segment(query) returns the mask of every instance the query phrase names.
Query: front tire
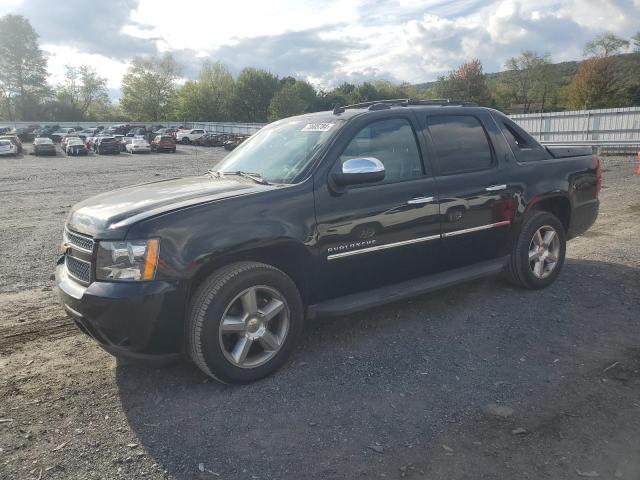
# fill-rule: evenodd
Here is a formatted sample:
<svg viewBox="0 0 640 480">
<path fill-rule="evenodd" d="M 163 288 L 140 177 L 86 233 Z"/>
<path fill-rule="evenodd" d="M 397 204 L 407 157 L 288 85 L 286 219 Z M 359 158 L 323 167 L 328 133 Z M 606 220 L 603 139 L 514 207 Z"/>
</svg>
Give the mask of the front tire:
<svg viewBox="0 0 640 480">
<path fill-rule="evenodd" d="M 215 272 L 199 287 L 192 300 L 187 319 L 187 344 L 190 357 L 204 373 L 222 382 L 239 384 L 251 382 L 270 375 L 281 367 L 290 355 L 302 329 L 304 312 L 301 298 L 295 283 L 284 273 L 273 266 L 254 262 L 241 262 L 228 265 Z"/>
<path fill-rule="evenodd" d="M 539 289 L 544 288 L 552 284 L 560 273 L 565 258 L 566 248 L 566 237 L 564 226 L 556 216 L 548 212 L 542 211 L 533 211 L 524 218 L 520 232 L 514 244 L 507 271 L 507 277 L 513 283 L 521 287 L 531 289 Z"/>
</svg>

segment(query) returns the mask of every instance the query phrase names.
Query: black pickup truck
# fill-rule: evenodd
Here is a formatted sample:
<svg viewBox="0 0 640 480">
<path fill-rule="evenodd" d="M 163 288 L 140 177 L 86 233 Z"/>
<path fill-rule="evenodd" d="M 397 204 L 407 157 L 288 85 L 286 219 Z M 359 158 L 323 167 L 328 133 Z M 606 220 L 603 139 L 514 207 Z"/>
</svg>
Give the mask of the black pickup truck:
<svg viewBox="0 0 640 480">
<path fill-rule="evenodd" d="M 462 104 L 404 100 L 373 102 L 285 119 L 262 128 L 205 175 L 143 184 L 97 195 L 74 206 L 65 225 L 61 256 L 56 269 L 56 284 L 63 306 L 79 327 L 113 355 L 166 361 L 182 354 L 211 376 L 226 383 L 250 382 L 276 371 L 288 358 L 307 318 L 347 314 L 484 276 L 501 273 L 522 288 L 545 288 L 557 278 L 564 260 L 566 241 L 586 231 L 597 218 L 601 180 L 600 160 L 585 148 L 545 148 L 499 111 Z"/>
</svg>

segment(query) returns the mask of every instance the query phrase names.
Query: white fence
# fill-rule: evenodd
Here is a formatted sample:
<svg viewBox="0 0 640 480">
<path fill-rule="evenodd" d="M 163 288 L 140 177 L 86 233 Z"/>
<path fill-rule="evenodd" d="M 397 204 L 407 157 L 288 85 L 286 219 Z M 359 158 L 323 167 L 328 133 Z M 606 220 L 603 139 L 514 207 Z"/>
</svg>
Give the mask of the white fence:
<svg viewBox="0 0 640 480">
<path fill-rule="evenodd" d="M 547 144 L 561 144 L 620 147 L 640 146 L 640 107 L 543 113 L 515 115 L 509 117 L 516 122 L 541 142 Z"/>
</svg>

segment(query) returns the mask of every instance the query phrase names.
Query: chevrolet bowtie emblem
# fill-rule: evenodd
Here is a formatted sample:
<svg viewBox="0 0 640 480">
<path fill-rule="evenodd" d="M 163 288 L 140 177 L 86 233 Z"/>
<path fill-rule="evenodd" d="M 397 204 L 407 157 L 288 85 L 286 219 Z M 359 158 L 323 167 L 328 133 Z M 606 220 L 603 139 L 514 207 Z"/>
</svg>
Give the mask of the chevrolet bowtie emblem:
<svg viewBox="0 0 640 480">
<path fill-rule="evenodd" d="M 69 252 L 71 248 L 69 244 L 64 242 L 60 244 L 59 250 L 61 255 L 65 255 Z"/>
</svg>

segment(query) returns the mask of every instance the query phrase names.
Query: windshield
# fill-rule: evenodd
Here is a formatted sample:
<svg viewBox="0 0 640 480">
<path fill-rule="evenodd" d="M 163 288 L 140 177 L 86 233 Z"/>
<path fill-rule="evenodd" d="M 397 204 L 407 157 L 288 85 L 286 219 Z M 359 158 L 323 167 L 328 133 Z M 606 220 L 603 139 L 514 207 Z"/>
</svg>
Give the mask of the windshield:
<svg viewBox="0 0 640 480">
<path fill-rule="evenodd" d="M 340 129 L 345 121 L 334 117 L 321 118 L 313 117 L 282 119 L 263 128 L 249 138 L 228 156 L 223 161 L 215 170 L 223 172 L 235 172 L 239 171 L 259 174 L 265 180 L 271 183 L 293 183 L 297 176 L 305 170 L 321 147 Z"/>
</svg>

